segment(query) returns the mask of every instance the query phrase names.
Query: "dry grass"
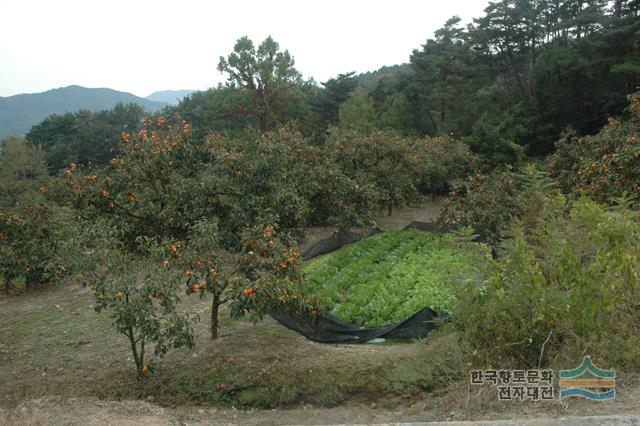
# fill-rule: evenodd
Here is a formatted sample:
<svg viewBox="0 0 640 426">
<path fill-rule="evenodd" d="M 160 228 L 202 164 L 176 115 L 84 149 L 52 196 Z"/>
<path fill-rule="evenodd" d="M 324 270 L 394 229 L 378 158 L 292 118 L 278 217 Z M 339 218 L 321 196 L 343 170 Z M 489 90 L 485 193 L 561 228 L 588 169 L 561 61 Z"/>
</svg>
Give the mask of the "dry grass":
<svg viewBox="0 0 640 426">
<path fill-rule="evenodd" d="M 144 382 L 134 380 L 134 370 L 125 338 L 115 333 L 106 314 L 96 314 L 91 307 L 92 297 L 90 292 L 78 286 L 67 284 L 41 292 L 0 300 L 0 339 L 3 353 L 0 358 L 0 394 L 5 402 L 17 403 L 21 400 L 40 397 L 86 397 L 138 399 L 152 396 L 157 401 L 168 405 L 191 404 L 206 404 L 254 406 L 276 406 L 312 403 L 318 405 L 334 405 L 349 400 L 374 401 L 387 395 L 389 405 L 414 400 L 424 391 L 429 390 L 438 384 L 437 371 L 455 371 L 444 360 L 448 355 L 442 351 L 442 342 L 451 340 L 444 335 L 432 348 L 421 343 L 386 345 L 325 345 L 314 343 L 268 319 L 255 325 L 245 321 L 232 322 L 225 316 L 220 338 L 215 342 L 207 339 L 208 323 L 197 323 L 198 346 L 193 350 L 178 350 L 157 363 L 157 373 Z M 207 302 L 187 297 L 184 307 L 206 318 Z M 226 392 L 216 390 L 219 383 L 225 383 Z"/>
</svg>

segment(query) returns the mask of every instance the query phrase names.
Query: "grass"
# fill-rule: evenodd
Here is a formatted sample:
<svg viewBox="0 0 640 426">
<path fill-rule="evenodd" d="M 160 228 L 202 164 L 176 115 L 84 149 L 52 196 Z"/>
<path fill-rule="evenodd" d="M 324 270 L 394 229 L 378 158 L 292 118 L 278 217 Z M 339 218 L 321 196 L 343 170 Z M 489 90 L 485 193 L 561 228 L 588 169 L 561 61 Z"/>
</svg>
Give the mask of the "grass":
<svg viewBox="0 0 640 426">
<path fill-rule="evenodd" d="M 26 290 L 26 283 L 25 279 L 21 277 L 21 278 L 14 279 L 10 281 L 10 289 L 9 287 L 10 294 L 20 294 Z M 0 273 L 0 293 L 6 293 L 5 285 L 5 281 L 4 276 Z"/>
<path fill-rule="evenodd" d="M 395 345 L 325 345 L 314 343 L 268 319 L 254 326 L 248 321 L 233 321 L 223 312 L 221 336 L 216 342 L 208 339 L 208 323 L 204 321 L 196 325 L 197 347 L 191 350 L 183 349 L 171 352 L 163 360 L 152 360 L 156 372 L 143 381 L 137 381 L 126 339 L 115 332 L 108 315 L 94 313 L 92 294 L 80 286 L 66 284 L 7 298 L 0 296 L 0 405 L 12 405 L 28 399 L 47 397 L 91 397 L 113 400 L 141 400 L 152 396 L 156 402 L 166 406 L 267 407 L 292 407 L 308 404 L 316 406 L 335 406 L 350 401 L 393 407 L 414 401 L 425 393 L 448 383 L 445 377 L 461 376 L 464 365 L 457 341 L 450 334 L 440 333 L 424 342 Z M 209 301 L 185 296 L 182 307 L 205 318 Z"/>
<path fill-rule="evenodd" d="M 472 255 L 457 247 L 447 238 L 414 230 L 386 232 L 310 262 L 305 270 L 308 276 L 305 286 L 306 291 L 316 295 L 333 314 L 341 318 L 367 326 L 377 326 L 405 319 L 424 307 L 429 307 L 442 314 L 449 315 L 455 301 L 452 287 L 453 283 L 469 279 L 474 272 Z"/>
<path fill-rule="evenodd" d="M 311 404 L 315 406 L 335 406 L 354 399 L 364 402 L 383 400 L 391 407 L 448 383 L 451 378 L 459 378 L 464 367 L 463 358 L 455 340 L 451 334 L 443 334 L 436 337 L 433 344 L 428 346 L 416 343 L 398 346 L 376 347 L 365 345 L 347 347 L 325 346 L 316 344 L 292 346 L 289 331 L 271 337 L 264 356 L 255 355 L 247 356 L 240 354 L 234 358 L 233 364 L 218 354 L 208 355 L 191 365 L 170 366 L 159 383 L 148 382 L 149 389 L 153 389 L 159 401 L 175 403 L 177 394 L 185 399 L 181 401 L 208 405 L 213 401 L 229 403 L 236 407 L 288 407 L 304 404 Z M 278 351 L 274 353 L 269 347 L 278 346 L 282 349 L 289 348 L 287 352 Z M 219 391 L 219 384 L 225 384 L 224 392 Z"/>
</svg>

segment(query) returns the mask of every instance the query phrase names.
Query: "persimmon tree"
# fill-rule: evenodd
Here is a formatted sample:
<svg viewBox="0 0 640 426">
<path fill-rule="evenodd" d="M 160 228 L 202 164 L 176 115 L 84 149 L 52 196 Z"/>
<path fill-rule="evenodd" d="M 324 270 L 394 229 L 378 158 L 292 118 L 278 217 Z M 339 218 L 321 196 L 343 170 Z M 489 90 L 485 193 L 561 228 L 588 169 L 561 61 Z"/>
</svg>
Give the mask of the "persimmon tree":
<svg viewBox="0 0 640 426">
<path fill-rule="evenodd" d="M 70 231 L 71 213 L 67 210 L 47 201 L 41 197 L 34 196 L 32 199 L 24 200 L 10 208 L 0 209 L 0 274 L 4 279 L 5 294 L 9 294 L 12 281 L 18 278 L 23 279 L 27 287 L 43 284 L 63 274 L 64 263 L 60 251 L 60 245 L 67 238 Z"/>
<path fill-rule="evenodd" d="M 299 254 L 288 245 L 285 236 L 278 238 L 263 225 L 259 235 L 243 232 L 256 224 L 267 223 L 268 215 L 257 214 L 250 208 L 253 201 L 260 208 L 258 189 L 244 187 L 239 181 L 230 179 L 223 168 L 226 151 L 213 149 L 209 144 L 195 146 L 189 142 L 190 126 L 182 122 L 170 126 L 162 115 L 152 119 L 136 134 L 123 133 L 122 156 L 112 159 L 108 168 L 100 172 L 84 172 L 72 163 L 65 173 L 72 201 L 89 221 L 102 220 L 110 226 L 121 245 L 116 253 L 123 258 L 118 263 L 138 265 L 139 272 L 150 278 L 146 281 L 136 277 L 134 269 L 105 268 L 118 271 L 115 277 L 96 287 L 105 289 L 99 294 L 100 306 L 116 310 L 117 328 L 131 340 L 132 346 L 149 339 L 159 345 L 170 337 L 190 345 L 185 327 L 174 329 L 177 334 L 166 334 L 172 330 L 159 331 L 157 321 L 148 326 L 142 324 L 161 315 L 172 318 L 171 324 L 186 323 L 174 312 L 178 297 L 175 293 L 175 283 L 187 282 L 187 292 L 212 296 L 211 335 L 217 338 L 219 306 L 231 302 L 233 315 L 239 316 L 251 311 L 261 316 L 272 301 L 285 294 L 294 293 L 293 285 L 300 277 L 297 265 Z M 226 270 L 218 259 L 221 228 L 238 236 L 242 250 L 238 264 Z M 277 208 L 266 212 L 281 212 L 283 226 L 295 227 L 295 215 L 290 220 L 287 212 L 297 208 L 292 201 L 276 197 Z M 131 300 L 114 296 L 130 287 L 135 288 L 138 299 Z M 234 179 L 250 174 L 250 166 L 241 161 L 242 169 L 232 175 Z M 168 293 L 160 295 L 158 309 L 153 299 L 160 281 Z M 95 269 L 112 261 L 107 247 Z M 248 252 L 259 253 L 261 261 L 253 265 L 248 259 Z M 239 222 L 229 223 L 224 213 L 227 206 Z M 160 248 L 164 250 L 163 269 L 158 269 Z M 142 328 L 133 332 L 127 326 L 133 322 Z M 133 304 L 121 314 L 119 305 Z M 144 348 L 137 346 L 136 351 L 139 360 Z M 265 168 L 258 175 L 269 174 Z M 137 362 L 138 371 L 145 366 Z"/>
<path fill-rule="evenodd" d="M 412 141 L 391 131 L 372 130 L 368 135 L 355 130 L 334 129 L 327 143 L 327 153 L 339 166 L 343 173 L 353 179 L 373 184 L 378 191 L 378 204 L 387 208 L 390 215 L 394 207 L 398 207 L 406 202 L 417 198 L 418 194 L 413 177 L 412 150 Z"/>
<path fill-rule="evenodd" d="M 510 226 L 512 222 L 524 215 L 527 209 L 522 183 L 517 174 L 510 166 L 503 170 L 497 170 L 488 175 L 478 172 L 461 181 L 454 184 L 438 221 L 441 228 L 446 230 L 459 229 L 467 227 L 472 227 L 481 240 L 495 245 L 503 238 L 505 230 Z"/>
<path fill-rule="evenodd" d="M 365 217 L 375 207 L 386 207 L 390 215 L 394 208 L 419 200 L 426 194 L 442 194 L 448 191 L 453 181 L 465 178 L 476 168 L 476 158 L 463 142 L 447 137 L 423 138 L 419 139 L 405 136 L 390 130 L 371 130 L 368 134 L 354 129 L 349 130 L 334 128 L 325 146 L 325 152 L 328 157 L 328 163 L 336 166 L 343 188 L 337 190 L 348 191 L 348 195 L 345 199 L 350 200 L 352 207 L 362 209 L 360 217 Z M 365 202 L 361 197 L 365 194 L 369 202 Z M 351 186 L 348 181 L 354 182 Z"/>
<path fill-rule="evenodd" d="M 431 194 L 434 199 L 436 195 L 446 195 L 451 188 L 453 182 L 461 180 L 472 174 L 477 169 L 478 163 L 477 156 L 473 154 L 465 143 L 450 137 L 437 136 L 432 138 L 426 137 L 415 140 L 411 145 L 412 152 L 409 156 L 417 187 L 421 194 Z"/>
<path fill-rule="evenodd" d="M 475 167 L 475 157 L 463 143 L 449 138 L 427 138 L 417 139 L 403 136 L 393 131 L 372 130 L 368 135 L 354 129 L 333 128 L 327 141 L 316 145 L 298 132 L 285 127 L 241 141 L 218 134 L 208 135 L 205 145 L 215 175 L 222 179 L 229 195 L 220 197 L 217 209 L 223 245 L 239 247 L 241 231 L 247 224 L 266 223 L 276 224 L 280 232 L 301 238 L 306 227 L 313 225 L 332 225 L 343 231 L 355 226 L 371 226 L 374 212 L 381 207 L 392 209 L 421 198 L 425 193 L 445 193 L 453 180 L 465 177 Z"/>
<path fill-rule="evenodd" d="M 369 181 L 366 174 L 348 174 L 328 151 L 326 146 L 317 146 L 297 131 L 285 127 L 244 141 L 237 141 L 218 134 L 209 135 L 206 145 L 217 174 L 226 177 L 226 182 L 232 193 L 242 194 L 242 197 L 222 197 L 227 202 L 220 209 L 220 231 L 226 243 L 239 241 L 241 230 L 246 224 L 267 223 L 277 226 L 280 233 L 301 237 L 305 227 L 312 225 L 335 225 L 341 229 L 370 224 L 371 213 L 376 207 L 378 193 L 373 182 Z"/>
<path fill-rule="evenodd" d="M 203 167 L 194 167 L 202 152 L 189 142 L 191 127 L 178 119 L 178 125 L 169 125 L 162 115 L 147 120 L 137 133 L 122 133 L 122 154 L 112 159 L 107 168 L 98 171 L 82 170 L 75 164 L 71 164 L 64 173 L 68 185 L 67 196 L 70 203 L 77 208 L 89 235 L 76 250 L 68 249 L 69 253 L 78 253 L 74 266 L 80 282 L 90 287 L 95 293 L 97 311 L 110 311 L 117 331 L 127 337 L 139 376 L 153 368 L 144 360 L 150 345 L 154 345 L 154 354 L 160 358 L 171 348 L 194 345 L 191 323 L 195 318 L 177 311 L 183 280 L 181 248 L 194 244 L 190 235 L 193 226 L 211 215 L 217 186 Z"/>
<path fill-rule="evenodd" d="M 611 202 L 613 198 L 637 194 L 640 188 L 640 91 L 629 97 L 629 105 L 625 115 L 620 119 L 611 119 L 597 135 L 580 137 L 574 133 L 566 133 L 557 144 L 557 151 L 547 159 L 548 168 L 558 185 L 567 193 L 573 192 L 577 195 L 588 195 L 601 202 Z"/>
<path fill-rule="evenodd" d="M 105 217 L 121 231 L 123 240 L 131 247 L 135 247 L 135 241 L 140 235 L 161 239 L 170 238 L 182 238 L 186 236 L 191 225 L 202 218 L 212 216 L 219 196 L 225 192 L 200 158 L 207 155 L 189 141 L 192 126 L 178 119 L 178 125 L 169 125 L 163 115 L 148 119 L 140 131 L 133 133 L 122 132 L 122 155 L 112 158 L 107 168 L 99 171 L 81 170 L 75 164 L 71 164 L 64 173 L 69 185 L 69 200 L 87 218 L 98 216 Z"/>
<path fill-rule="evenodd" d="M 350 175 L 342 169 L 340 163 L 332 161 L 332 157 L 327 157 L 323 166 L 324 173 L 318 176 L 320 191 L 312 200 L 313 216 L 314 223 L 336 226 L 338 233 L 346 231 L 353 227 L 367 227 L 373 225 L 373 216 L 379 204 L 380 194 L 379 188 L 363 174 Z"/>
<path fill-rule="evenodd" d="M 63 262 L 59 248 L 60 243 L 69 236 L 69 226 L 72 216 L 70 211 L 57 205 L 49 199 L 50 181 L 41 149 L 27 146 L 22 138 L 10 137 L 3 142 L 0 154 L 0 274 L 3 278 L 5 291 L 8 295 L 13 279 L 23 279 L 27 287 L 38 284 L 42 284 L 63 273 Z"/>
<path fill-rule="evenodd" d="M 273 223 L 281 232 L 295 236 L 301 236 L 312 215 L 310 201 L 318 190 L 317 179 L 321 159 L 319 149 L 313 146 L 298 132 L 285 127 L 280 129 L 253 137 L 245 141 L 240 141 L 218 134 L 213 134 L 208 137 L 206 144 L 216 175 L 223 179 L 229 195 L 223 196 L 218 210 L 220 221 L 220 231 L 223 235 L 225 244 L 238 245 L 244 229 L 257 223 Z"/>
<path fill-rule="evenodd" d="M 182 251 L 174 253 L 179 256 L 184 255 L 182 270 L 187 293 L 197 295 L 203 298 L 211 296 L 210 327 L 210 337 L 215 340 L 218 336 L 220 307 L 228 303 L 232 318 L 238 318 L 250 314 L 255 320 L 260 319 L 271 310 L 299 310 L 318 311 L 317 301 L 305 299 L 298 289 L 302 278 L 300 253 L 296 250 L 270 225 L 254 227 L 243 236 L 242 249 L 234 265 L 224 265 L 210 249 L 215 243 L 205 223 L 198 223 L 193 229 L 198 238 L 193 239 L 194 244 L 187 244 Z"/>
<path fill-rule="evenodd" d="M 137 238 L 137 252 L 132 252 L 118 237 L 119 230 L 101 218 L 92 223 L 85 225 L 83 233 L 69 242 L 67 249 L 72 259 L 77 282 L 89 288 L 94 293 L 96 313 L 108 312 L 118 333 L 127 337 L 139 379 L 153 370 L 153 363 L 148 362 L 148 354 L 152 351 L 155 356 L 161 358 L 172 348 L 193 347 L 194 341 L 192 326 L 199 318 L 186 313 L 179 313 L 176 308 L 180 301 L 181 285 L 180 270 L 172 266 L 169 259 L 177 255 L 174 249 L 177 243 L 169 241 L 161 243 L 155 238 L 143 237 Z"/>
</svg>

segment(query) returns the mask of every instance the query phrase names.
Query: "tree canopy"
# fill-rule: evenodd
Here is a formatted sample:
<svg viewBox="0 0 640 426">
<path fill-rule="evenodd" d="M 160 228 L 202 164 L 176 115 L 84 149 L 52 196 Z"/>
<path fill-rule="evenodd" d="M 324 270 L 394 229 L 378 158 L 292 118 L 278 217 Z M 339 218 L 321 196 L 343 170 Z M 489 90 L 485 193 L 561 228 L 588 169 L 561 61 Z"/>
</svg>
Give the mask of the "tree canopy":
<svg viewBox="0 0 640 426">
<path fill-rule="evenodd" d="M 241 99 L 237 107 L 238 111 L 254 116 L 259 120 L 259 126 L 261 133 L 272 129 L 275 122 L 280 120 L 279 114 L 286 110 L 286 100 L 292 100 L 292 90 L 302 82 L 301 75 L 294 66 L 295 62 L 288 50 L 281 51 L 278 43 L 269 36 L 256 49 L 253 43 L 248 37 L 244 36 L 237 41 L 232 52 L 226 57 L 220 57 L 218 70 L 228 74 L 228 81 L 231 87 L 244 88 L 245 99 Z"/>
</svg>

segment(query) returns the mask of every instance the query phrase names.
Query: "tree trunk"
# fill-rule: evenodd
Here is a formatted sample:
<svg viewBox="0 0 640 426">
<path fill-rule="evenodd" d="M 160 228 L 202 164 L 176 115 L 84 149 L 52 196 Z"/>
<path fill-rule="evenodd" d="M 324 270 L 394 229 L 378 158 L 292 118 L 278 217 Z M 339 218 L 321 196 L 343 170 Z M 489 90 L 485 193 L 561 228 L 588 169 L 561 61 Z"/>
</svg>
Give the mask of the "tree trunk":
<svg viewBox="0 0 640 426">
<path fill-rule="evenodd" d="M 496 249 L 496 245 L 495 243 L 491 243 L 491 254 L 493 259 L 496 260 L 499 258 L 498 253 Z"/>
<path fill-rule="evenodd" d="M 264 105 L 264 110 L 260 112 L 259 117 L 260 125 L 260 129 L 261 133 L 265 133 L 272 129 L 270 129 L 269 110 L 268 106 Z"/>
<path fill-rule="evenodd" d="M 137 345 L 135 339 L 135 335 L 132 327 L 130 326 L 127 334 L 125 335 L 129 338 L 131 347 L 132 353 L 138 374 L 140 376 L 142 375 L 142 371 L 144 367 L 143 364 L 143 355 L 141 356 L 138 355 Z"/>
<path fill-rule="evenodd" d="M 5 293 L 8 297 L 9 296 L 10 290 L 10 285 L 11 281 L 9 277 L 5 277 L 5 284 L 4 282 L 5 289 Z"/>
<path fill-rule="evenodd" d="M 211 319 L 210 330 L 211 336 L 209 337 L 213 340 L 218 338 L 218 317 L 220 301 L 220 295 L 216 294 L 213 297 L 211 312 Z"/>
<path fill-rule="evenodd" d="M 621 17 L 622 5 L 622 0 L 615 0 L 614 5 L 614 17 L 615 19 L 619 19 Z"/>
<path fill-rule="evenodd" d="M 264 114 L 260 116 L 260 132 L 262 133 L 266 133 L 267 131 L 267 129 L 266 118 Z"/>
<path fill-rule="evenodd" d="M 25 280 L 25 289 L 28 290 L 32 289 L 39 286 L 39 285 L 43 283 L 41 278 L 42 274 L 35 270 L 31 269 L 26 275 Z"/>
</svg>

